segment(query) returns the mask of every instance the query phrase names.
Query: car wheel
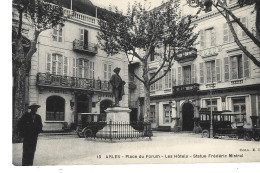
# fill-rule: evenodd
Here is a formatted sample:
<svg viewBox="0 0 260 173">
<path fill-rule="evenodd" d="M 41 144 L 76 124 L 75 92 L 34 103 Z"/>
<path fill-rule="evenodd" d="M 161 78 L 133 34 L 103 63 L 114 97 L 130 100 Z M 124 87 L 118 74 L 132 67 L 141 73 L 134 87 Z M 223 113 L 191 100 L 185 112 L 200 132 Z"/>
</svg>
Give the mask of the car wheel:
<svg viewBox="0 0 260 173">
<path fill-rule="evenodd" d="M 87 138 L 92 137 L 93 133 L 91 129 L 87 129 L 85 130 L 84 131 L 84 137 Z"/>
</svg>

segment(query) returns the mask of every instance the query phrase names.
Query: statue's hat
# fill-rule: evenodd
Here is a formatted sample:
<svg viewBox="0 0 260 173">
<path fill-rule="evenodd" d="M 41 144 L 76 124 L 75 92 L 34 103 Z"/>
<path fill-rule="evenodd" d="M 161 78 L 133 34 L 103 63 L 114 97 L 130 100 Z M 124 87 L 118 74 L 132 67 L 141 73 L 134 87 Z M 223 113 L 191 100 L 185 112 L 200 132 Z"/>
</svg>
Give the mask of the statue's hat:
<svg viewBox="0 0 260 173">
<path fill-rule="evenodd" d="M 118 72 L 122 69 L 117 67 L 112 71 L 117 72 Z"/>
<path fill-rule="evenodd" d="M 35 108 L 39 108 L 41 106 L 35 103 L 34 103 L 32 104 L 27 108 L 30 109 Z"/>
</svg>

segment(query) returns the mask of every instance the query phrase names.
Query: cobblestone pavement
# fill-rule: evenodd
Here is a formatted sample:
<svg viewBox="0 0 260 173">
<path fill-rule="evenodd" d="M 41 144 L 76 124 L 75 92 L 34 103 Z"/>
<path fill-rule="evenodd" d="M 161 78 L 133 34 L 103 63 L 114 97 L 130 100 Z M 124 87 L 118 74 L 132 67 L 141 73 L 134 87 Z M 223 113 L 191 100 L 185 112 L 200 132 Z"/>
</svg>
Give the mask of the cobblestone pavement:
<svg viewBox="0 0 260 173">
<path fill-rule="evenodd" d="M 124 140 L 116 142 L 100 141 L 87 140 L 83 138 L 79 138 L 75 135 L 46 135 L 46 134 L 39 136 L 37 148 L 34 161 L 34 166 L 53 165 L 79 165 L 102 164 L 116 164 L 167 163 L 194 163 L 217 162 L 260 162 L 260 142 L 252 141 L 232 140 L 201 138 L 199 134 L 187 133 L 155 132 L 151 140 L 146 139 L 142 140 Z M 18 166 L 21 165 L 22 149 L 22 143 L 17 144 L 13 144 L 13 164 Z"/>
</svg>

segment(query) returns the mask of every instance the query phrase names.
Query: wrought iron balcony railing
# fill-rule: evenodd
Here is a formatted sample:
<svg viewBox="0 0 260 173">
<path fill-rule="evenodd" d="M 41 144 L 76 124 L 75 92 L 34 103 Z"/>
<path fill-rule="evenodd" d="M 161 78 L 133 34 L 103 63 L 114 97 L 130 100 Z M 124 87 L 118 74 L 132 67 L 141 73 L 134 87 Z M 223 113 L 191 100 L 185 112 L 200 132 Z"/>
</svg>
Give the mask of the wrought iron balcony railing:
<svg viewBox="0 0 260 173">
<path fill-rule="evenodd" d="M 173 86 L 173 96 L 184 96 L 189 95 L 196 94 L 199 89 L 199 84 L 195 83 L 193 84 L 189 84 L 177 86 Z"/>
<path fill-rule="evenodd" d="M 87 52 L 85 53 L 93 54 L 97 54 L 98 48 L 97 44 L 92 43 L 88 42 L 86 43 L 83 41 L 75 39 L 73 42 L 73 50 Z"/>
<path fill-rule="evenodd" d="M 82 78 L 76 77 L 64 76 L 60 75 L 56 75 L 48 73 L 38 73 L 37 76 L 37 85 L 40 86 L 67 88 L 75 89 L 88 90 L 99 91 L 110 92 L 112 91 L 112 87 L 111 87 L 109 82 L 107 81 L 103 81 L 99 80 Z"/>
</svg>

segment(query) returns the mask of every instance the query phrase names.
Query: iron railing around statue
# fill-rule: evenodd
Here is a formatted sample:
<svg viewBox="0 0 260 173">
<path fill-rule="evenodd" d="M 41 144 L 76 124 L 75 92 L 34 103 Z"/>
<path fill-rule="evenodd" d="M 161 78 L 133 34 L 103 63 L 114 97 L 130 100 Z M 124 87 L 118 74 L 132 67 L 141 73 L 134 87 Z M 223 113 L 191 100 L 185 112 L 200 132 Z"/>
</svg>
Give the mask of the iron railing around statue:
<svg viewBox="0 0 260 173">
<path fill-rule="evenodd" d="M 110 121 L 108 122 L 90 122 L 86 123 L 86 127 L 83 131 L 84 135 L 85 138 L 100 139 L 108 140 L 113 141 L 111 140 L 131 139 L 138 139 L 147 138 L 151 139 L 152 134 L 151 125 L 150 123 L 142 122 L 132 122 L 128 123 L 122 122 L 114 122 Z"/>
</svg>

